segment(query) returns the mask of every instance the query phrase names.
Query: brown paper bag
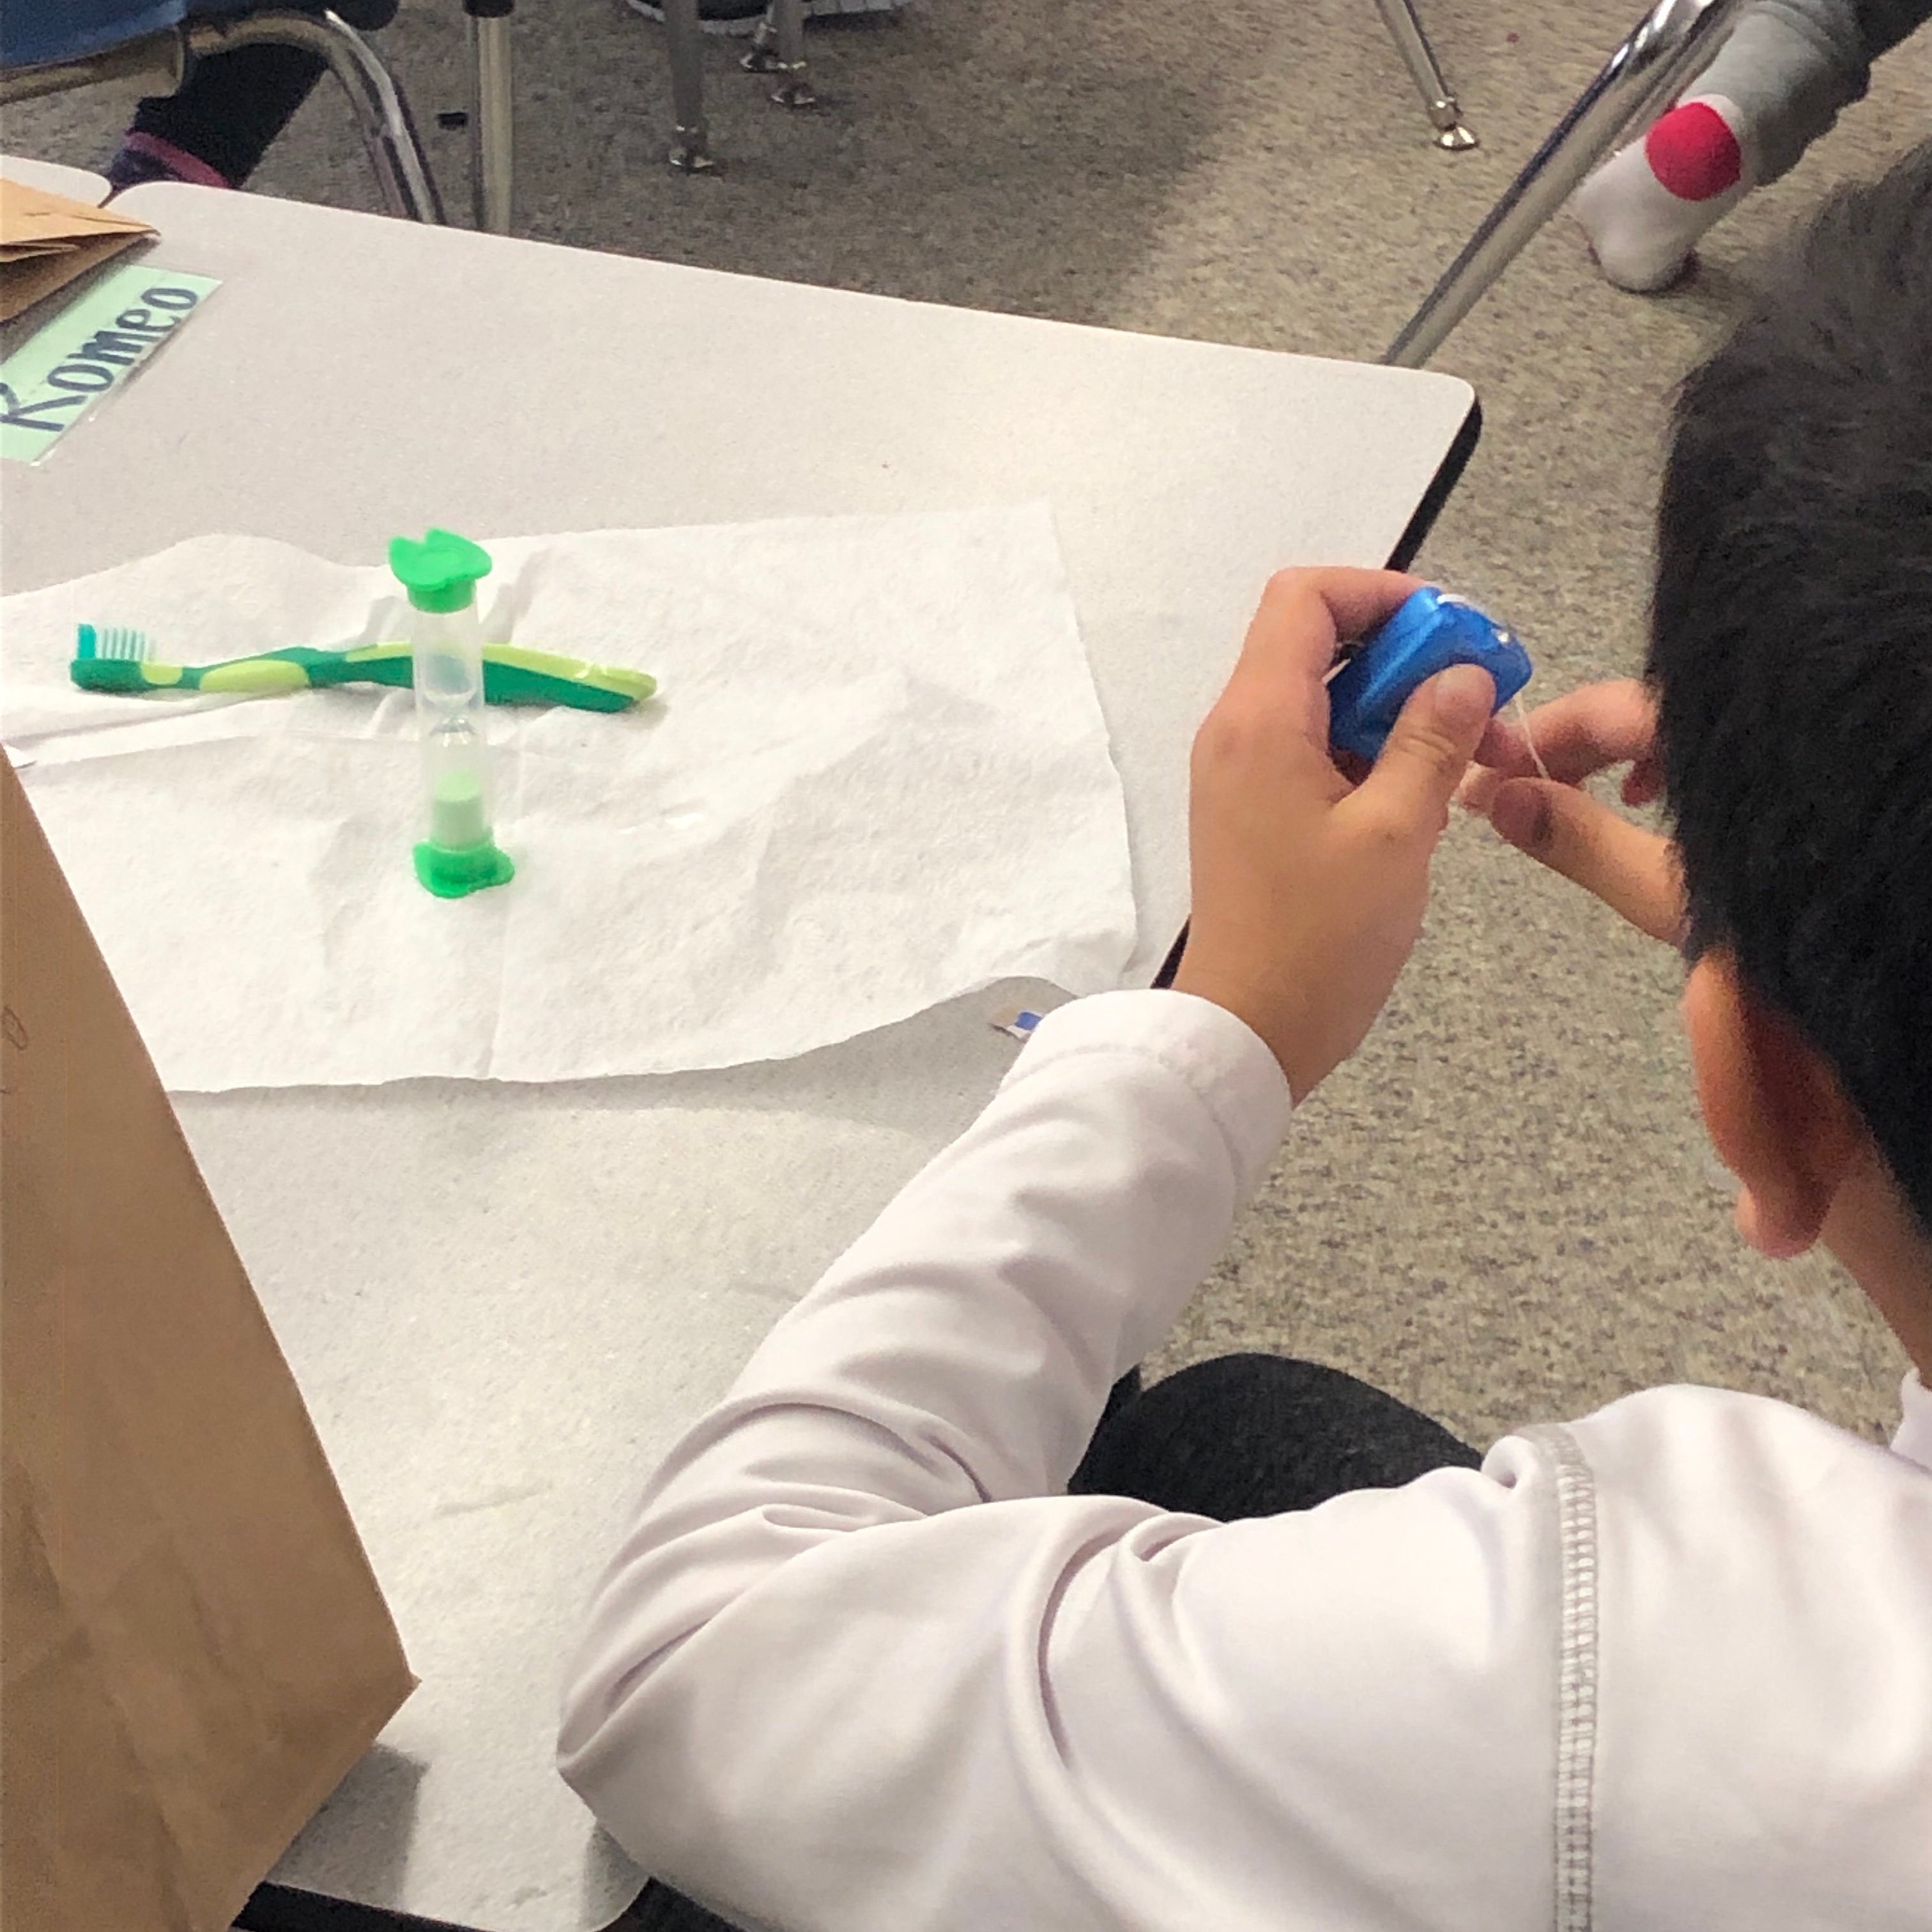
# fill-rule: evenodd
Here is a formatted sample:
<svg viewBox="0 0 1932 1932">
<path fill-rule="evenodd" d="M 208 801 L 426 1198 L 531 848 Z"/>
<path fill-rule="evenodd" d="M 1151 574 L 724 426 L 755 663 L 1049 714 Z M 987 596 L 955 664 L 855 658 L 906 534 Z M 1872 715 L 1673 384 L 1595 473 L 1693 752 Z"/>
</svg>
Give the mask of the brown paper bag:
<svg viewBox="0 0 1932 1932">
<path fill-rule="evenodd" d="M 0 322 L 10 320 L 83 274 L 156 232 L 147 224 L 104 208 L 93 207 L 49 191 L 0 177 Z"/>
<path fill-rule="evenodd" d="M 218 1932 L 412 1688 L 396 1632 L 297 1390 L 142 1046 L 6 757 L 0 756 L 0 1924 L 25 1932 Z"/>
</svg>

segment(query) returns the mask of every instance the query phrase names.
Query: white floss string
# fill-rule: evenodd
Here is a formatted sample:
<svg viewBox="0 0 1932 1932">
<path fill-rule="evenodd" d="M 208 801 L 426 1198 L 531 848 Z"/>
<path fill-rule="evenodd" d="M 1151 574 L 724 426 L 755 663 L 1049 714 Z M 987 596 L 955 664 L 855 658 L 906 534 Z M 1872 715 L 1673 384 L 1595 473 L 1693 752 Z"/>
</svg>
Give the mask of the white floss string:
<svg viewBox="0 0 1932 1932">
<path fill-rule="evenodd" d="M 1545 781 L 1554 782 L 1535 742 L 1530 726 L 1528 716 L 1520 690 L 1511 700 L 1515 720 L 1521 730 L 1538 773 Z"/>
</svg>

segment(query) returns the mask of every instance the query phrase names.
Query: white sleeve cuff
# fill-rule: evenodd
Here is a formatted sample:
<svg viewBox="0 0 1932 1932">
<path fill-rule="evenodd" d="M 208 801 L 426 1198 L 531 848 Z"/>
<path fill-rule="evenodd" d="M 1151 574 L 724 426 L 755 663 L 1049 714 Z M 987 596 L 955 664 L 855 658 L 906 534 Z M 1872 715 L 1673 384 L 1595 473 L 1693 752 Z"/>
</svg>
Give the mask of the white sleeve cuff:
<svg viewBox="0 0 1932 1932">
<path fill-rule="evenodd" d="M 1292 1102 L 1286 1077 L 1270 1050 L 1244 1021 L 1210 1001 L 1188 993 L 1154 989 L 1106 992 L 1074 1000 L 1045 1016 L 1002 1084 L 1002 1092 L 1054 1064 L 1076 1054 L 1124 1054 L 1156 1064 L 1190 1087 L 1215 1120 L 1229 1148 L 1244 1198 L 1252 1196 L 1264 1180 L 1287 1127 Z"/>
</svg>

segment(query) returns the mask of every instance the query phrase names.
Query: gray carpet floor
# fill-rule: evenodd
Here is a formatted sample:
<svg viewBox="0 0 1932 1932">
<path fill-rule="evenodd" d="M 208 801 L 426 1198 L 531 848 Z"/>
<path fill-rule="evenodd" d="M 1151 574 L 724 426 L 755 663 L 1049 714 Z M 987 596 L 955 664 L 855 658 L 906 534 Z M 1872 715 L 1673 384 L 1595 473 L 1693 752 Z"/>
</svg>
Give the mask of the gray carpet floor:
<svg viewBox="0 0 1932 1932">
<path fill-rule="evenodd" d="M 809 117 L 770 108 L 726 42 L 706 48 L 718 178 L 676 178 L 662 166 L 669 99 L 659 33 L 612 0 L 525 7 L 517 25 L 520 231 L 576 244 L 898 295 L 1289 350 L 1372 358 L 1639 10 L 1637 0 L 1423 0 L 1429 28 L 1483 146 L 1460 157 L 1437 152 L 1370 0 L 1214 0 L 1073 8 L 1040 0 L 918 0 L 894 17 L 814 28 L 810 49 L 824 105 Z M 1868 1435 L 1889 1431 L 1904 1358 L 1849 1281 L 1822 1256 L 1774 1267 L 1744 1249 L 1699 1130 L 1676 1016 L 1678 962 L 1468 822 L 1447 838 L 1426 937 L 1369 1046 L 1303 1109 L 1275 1175 L 1156 1368 L 1236 1348 L 1293 1350 L 1376 1380 L 1481 1446 L 1516 1423 L 1581 1412 L 1642 1385 L 1694 1379 L 1796 1400 Z M 1544 694 L 1638 664 L 1656 476 L 1672 386 L 1720 338 L 1771 246 L 1840 181 L 1871 174 L 1932 128 L 1932 44 L 1922 34 L 1786 180 L 1752 197 L 1711 241 L 1695 279 L 1663 298 L 1622 296 L 1597 278 L 1576 230 L 1552 223 L 1435 360 L 1477 386 L 1487 417 L 1484 442 L 1419 564 L 1509 619 L 1531 643 Z M 462 18 L 453 0 L 407 0 L 381 44 L 414 100 L 452 203 L 464 202 L 466 136 L 431 124 L 466 101 Z M 367 208 L 374 193 L 339 103 L 321 91 L 257 177 L 260 191 Z M 11 151 L 88 165 L 110 150 L 128 103 L 100 91 L 12 110 L 3 137 Z"/>
</svg>

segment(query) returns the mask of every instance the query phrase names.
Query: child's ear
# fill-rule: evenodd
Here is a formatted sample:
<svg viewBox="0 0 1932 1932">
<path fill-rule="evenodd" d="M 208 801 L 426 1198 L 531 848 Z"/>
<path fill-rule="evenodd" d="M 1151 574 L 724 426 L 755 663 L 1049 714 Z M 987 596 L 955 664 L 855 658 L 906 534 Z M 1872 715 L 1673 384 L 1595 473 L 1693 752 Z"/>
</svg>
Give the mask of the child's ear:
<svg viewBox="0 0 1932 1932">
<path fill-rule="evenodd" d="M 1728 951 L 1707 951 L 1692 970 L 1682 1007 L 1704 1119 L 1717 1152 L 1741 1184 L 1736 1216 L 1740 1232 L 1750 1244 L 1774 1259 L 1802 1254 L 1816 1241 L 1840 1188 L 1853 1173 L 1863 1142 L 1863 1128 L 1829 1066 L 1792 1024 L 1744 983 Z"/>
</svg>

